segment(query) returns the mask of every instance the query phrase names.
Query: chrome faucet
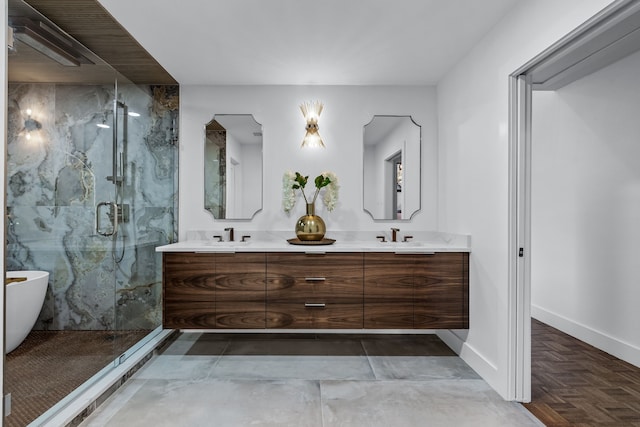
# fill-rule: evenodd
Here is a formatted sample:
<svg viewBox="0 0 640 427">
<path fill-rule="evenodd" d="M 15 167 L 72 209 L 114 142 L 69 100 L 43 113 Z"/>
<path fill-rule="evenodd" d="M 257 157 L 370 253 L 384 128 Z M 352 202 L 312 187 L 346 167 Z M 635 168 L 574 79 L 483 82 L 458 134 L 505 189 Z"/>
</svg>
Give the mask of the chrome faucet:
<svg viewBox="0 0 640 427">
<path fill-rule="evenodd" d="M 225 228 L 224 231 L 229 231 L 229 241 L 232 242 L 234 241 L 234 228 L 232 227 L 227 227 L 229 228 Z"/>
<path fill-rule="evenodd" d="M 391 228 L 392 236 L 392 242 L 397 242 L 397 232 L 401 231 L 397 228 Z"/>
</svg>

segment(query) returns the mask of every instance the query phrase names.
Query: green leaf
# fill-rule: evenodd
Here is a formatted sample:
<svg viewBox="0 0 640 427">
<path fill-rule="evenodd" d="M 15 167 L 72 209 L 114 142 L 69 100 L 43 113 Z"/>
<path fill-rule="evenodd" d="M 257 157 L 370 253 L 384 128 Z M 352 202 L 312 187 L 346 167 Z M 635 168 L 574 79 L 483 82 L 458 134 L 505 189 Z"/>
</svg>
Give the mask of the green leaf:
<svg viewBox="0 0 640 427">
<path fill-rule="evenodd" d="M 327 177 L 322 176 L 324 175 L 320 175 L 315 178 L 315 185 L 317 189 L 320 189 L 326 186 L 331 183 L 331 180 Z"/>
<path fill-rule="evenodd" d="M 300 188 L 304 189 L 306 185 L 308 180 L 308 176 L 303 176 L 298 172 L 296 172 L 296 176 L 295 181 L 297 182 L 299 186 L 298 188 Z"/>
</svg>

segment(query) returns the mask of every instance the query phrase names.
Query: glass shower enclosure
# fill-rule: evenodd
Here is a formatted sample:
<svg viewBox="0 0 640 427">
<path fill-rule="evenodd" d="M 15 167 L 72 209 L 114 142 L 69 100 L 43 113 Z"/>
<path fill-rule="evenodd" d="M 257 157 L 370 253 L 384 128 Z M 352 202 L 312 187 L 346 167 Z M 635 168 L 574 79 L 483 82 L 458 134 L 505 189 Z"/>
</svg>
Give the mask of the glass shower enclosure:
<svg viewBox="0 0 640 427">
<path fill-rule="evenodd" d="M 82 51 L 89 63 L 72 70 L 33 55 L 40 55 L 21 42 L 8 57 L 8 120 L 6 180 L 6 271 L 42 270 L 49 272 L 48 290 L 40 314 L 32 331 L 23 343 L 5 357 L 4 393 L 11 393 L 13 413 L 5 419 L 6 425 L 25 425 L 47 412 L 56 402 L 47 401 L 34 410 L 34 403 L 51 396 L 66 396 L 96 373 L 101 375 L 122 361 L 143 342 L 161 331 L 162 285 L 161 257 L 154 248 L 177 240 L 177 151 L 178 87 L 134 84 L 88 51 Z M 10 0 L 9 12 L 24 14 L 26 8 Z M 22 400 L 29 415 L 18 420 Z M 59 361 L 48 367 L 43 360 Z M 28 368 L 39 362 L 40 371 Z"/>
</svg>

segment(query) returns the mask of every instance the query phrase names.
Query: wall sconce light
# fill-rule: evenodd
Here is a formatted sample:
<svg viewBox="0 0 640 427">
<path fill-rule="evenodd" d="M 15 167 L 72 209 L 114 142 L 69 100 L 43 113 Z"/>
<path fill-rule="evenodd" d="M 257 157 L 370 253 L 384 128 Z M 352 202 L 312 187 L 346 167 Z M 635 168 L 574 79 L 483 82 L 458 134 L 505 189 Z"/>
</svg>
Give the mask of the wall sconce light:
<svg viewBox="0 0 640 427">
<path fill-rule="evenodd" d="M 306 127 L 305 125 L 306 133 L 302 143 L 301 148 L 307 147 L 314 148 L 319 148 L 317 147 L 326 148 L 318 132 L 318 120 L 323 108 L 323 104 L 318 101 L 314 102 L 301 103 L 300 108 L 306 121 Z"/>
<path fill-rule="evenodd" d="M 38 121 L 34 119 L 31 116 L 32 112 L 31 108 L 26 110 L 27 116 L 27 118 L 24 123 L 24 129 L 22 130 L 26 131 L 26 135 L 25 136 L 27 140 L 31 140 L 31 132 L 34 131 L 40 130 L 42 128 L 42 124 Z"/>
</svg>

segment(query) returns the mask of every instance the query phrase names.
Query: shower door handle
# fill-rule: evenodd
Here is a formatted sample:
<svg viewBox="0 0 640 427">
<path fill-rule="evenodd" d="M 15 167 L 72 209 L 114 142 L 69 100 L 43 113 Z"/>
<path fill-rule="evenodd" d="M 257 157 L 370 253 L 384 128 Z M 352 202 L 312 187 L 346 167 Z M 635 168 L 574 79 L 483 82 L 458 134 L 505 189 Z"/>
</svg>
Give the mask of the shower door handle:
<svg viewBox="0 0 640 427">
<path fill-rule="evenodd" d="M 95 222 L 96 226 L 96 232 L 103 236 L 112 236 L 117 233 L 118 225 L 118 207 L 117 203 L 113 202 L 99 202 L 96 207 L 96 218 Z M 109 206 L 111 211 L 107 214 L 111 220 L 111 228 L 106 230 L 102 229 L 101 222 L 100 218 L 101 208 L 105 206 Z"/>
</svg>

